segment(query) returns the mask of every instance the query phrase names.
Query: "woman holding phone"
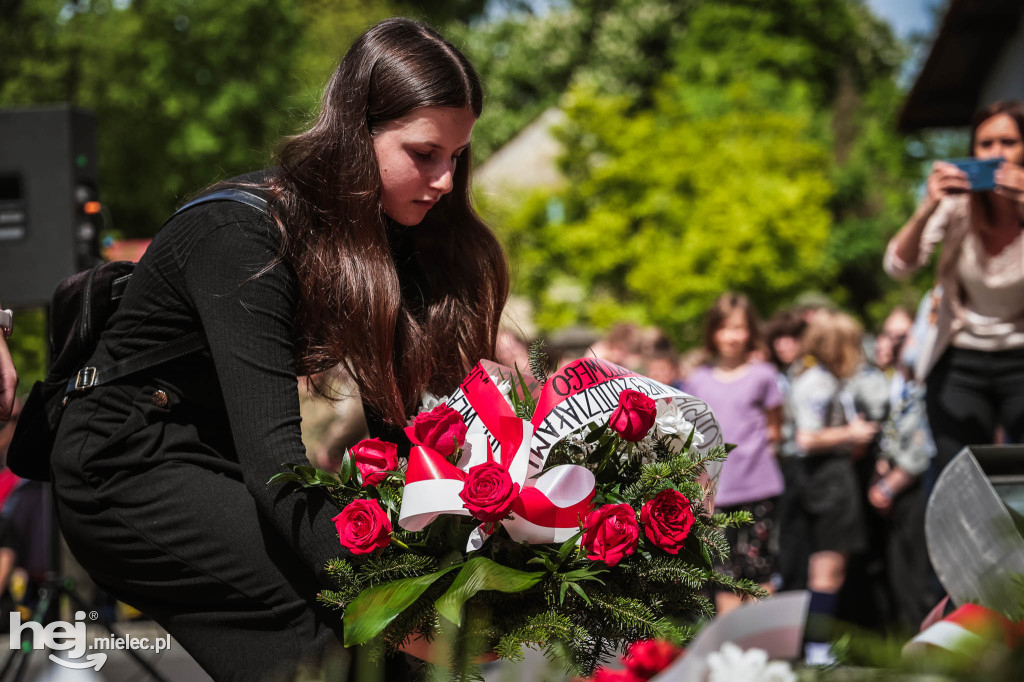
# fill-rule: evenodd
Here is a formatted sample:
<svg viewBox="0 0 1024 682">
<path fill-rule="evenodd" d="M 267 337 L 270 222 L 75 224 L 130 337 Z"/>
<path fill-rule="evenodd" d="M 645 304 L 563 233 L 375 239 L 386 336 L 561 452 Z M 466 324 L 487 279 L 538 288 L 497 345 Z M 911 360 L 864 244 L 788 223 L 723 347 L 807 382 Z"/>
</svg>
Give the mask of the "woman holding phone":
<svg viewBox="0 0 1024 682">
<path fill-rule="evenodd" d="M 937 284 L 931 318 L 935 327 L 931 347 L 924 346 L 914 371 L 919 380 L 927 380 L 926 409 L 938 450 L 925 484 L 929 489 L 942 469 L 964 445 L 992 443 L 1000 425 L 1008 442 L 1021 442 L 1024 437 L 1024 190 L 1024 102 L 998 100 L 976 113 L 971 132 L 970 153 L 979 160 L 1001 159 L 991 189 L 972 188 L 968 175 L 951 163 L 936 161 L 928 178 L 926 195 L 907 223 L 888 243 L 883 268 L 894 278 L 905 277 L 924 266 L 939 243 L 944 243 L 937 270 Z"/>
</svg>

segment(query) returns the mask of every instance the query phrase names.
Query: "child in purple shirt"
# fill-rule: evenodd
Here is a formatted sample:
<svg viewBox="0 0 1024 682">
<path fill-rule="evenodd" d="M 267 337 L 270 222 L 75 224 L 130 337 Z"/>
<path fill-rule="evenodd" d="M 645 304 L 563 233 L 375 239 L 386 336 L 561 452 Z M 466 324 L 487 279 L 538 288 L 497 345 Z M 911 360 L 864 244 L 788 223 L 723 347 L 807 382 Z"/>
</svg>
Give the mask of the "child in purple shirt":
<svg viewBox="0 0 1024 682">
<path fill-rule="evenodd" d="M 769 547 L 773 535 L 775 503 L 785 486 L 771 443 L 779 441 L 783 398 L 778 388 L 775 369 L 768 363 L 750 360 L 750 353 L 756 348 L 757 318 L 751 303 L 744 295 L 727 293 L 719 297 L 706 318 L 705 343 L 711 359 L 709 363 L 694 370 L 686 380 L 684 390 L 708 403 L 721 426 L 724 440 L 737 446 L 729 455 L 722 468 L 716 498 L 717 511 L 749 510 L 754 516 L 754 525 L 725 531 L 731 547 L 731 557 L 722 570 L 733 576 L 754 580 L 771 591 L 776 559 Z M 719 592 L 716 596 L 716 605 L 720 614 L 738 606 L 741 600 L 731 593 Z"/>
</svg>

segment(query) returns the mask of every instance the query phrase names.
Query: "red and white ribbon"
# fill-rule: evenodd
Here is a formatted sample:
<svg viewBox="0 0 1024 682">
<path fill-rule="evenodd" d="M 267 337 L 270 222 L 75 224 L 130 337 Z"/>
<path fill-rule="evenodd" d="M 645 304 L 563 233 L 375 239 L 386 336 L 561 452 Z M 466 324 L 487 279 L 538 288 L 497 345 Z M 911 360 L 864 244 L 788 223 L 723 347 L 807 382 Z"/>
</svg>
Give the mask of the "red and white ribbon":
<svg viewBox="0 0 1024 682">
<path fill-rule="evenodd" d="M 520 484 L 520 495 L 509 518 L 501 522 L 514 540 L 535 543 L 562 542 L 576 533 L 595 493 L 595 477 L 587 468 L 574 465 L 560 465 L 540 475 L 552 446 L 567 435 L 591 423 L 604 423 L 618 405 L 619 392 L 626 389 L 638 390 L 652 398 L 674 400 L 687 407 L 687 418 L 706 436 L 702 449 L 722 443 L 719 428 L 706 404 L 677 390 L 600 359 L 581 359 L 567 365 L 552 376 L 536 394 L 537 405 L 532 422 L 519 419 L 497 386 L 492 372 L 509 378 L 515 375 L 512 369 L 487 362 L 479 363 L 446 403 L 461 414 L 468 428 L 466 447 L 457 465 L 425 447 L 411 449 L 399 525 L 410 531 L 422 530 L 440 514 L 469 515 L 460 496 L 468 468 L 493 458 L 507 468 L 513 483 Z M 470 545 L 483 543 L 482 528 Z"/>
<path fill-rule="evenodd" d="M 913 654 L 925 651 L 931 646 L 966 654 L 976 653 L 983 646 L 994 644 L 1014 648 L 1024 642 L 1024 625 L 1011 621 L 1001 614 L 985 607 L 975 604 L 965 604 L 940 621 L 922 631 L 903 647 L 904 654 Z"/>
</svg>

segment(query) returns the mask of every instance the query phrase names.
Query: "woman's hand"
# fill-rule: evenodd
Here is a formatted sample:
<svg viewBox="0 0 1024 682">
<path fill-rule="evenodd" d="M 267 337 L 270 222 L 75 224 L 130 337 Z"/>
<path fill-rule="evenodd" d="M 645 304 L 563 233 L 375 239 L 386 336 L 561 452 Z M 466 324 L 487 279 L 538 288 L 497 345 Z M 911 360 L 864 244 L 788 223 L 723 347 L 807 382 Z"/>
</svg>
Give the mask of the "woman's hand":
<svg viewBox="0 0 1024 682">
<path fill-rule="evenodd" d="M 927 180 L 927 186 L 926 201 L 933 204 L 938 204 L 942 199 L 951 194 L 966 192 L 970 191 L 971 185 L 967 175 L 955 165 L 941 161 L 935 161 L 932 166 L 932 170 Z"/>
<path fill-rule="evenodd" d="M 1004 162 L 995 170 L 994 178 L 996 185 L 994 192 L 1021 204 L 1024 204 L 1024 167 L 1010 162 Z"/>
<path fill-rule="evenodd" d="M 888 474 L 874 483 L 868 490 L 868 499 L 871 505 L 882 515 L 886 515 L 891 511 L 894 499 L 910 486 L 917 478 L 898 467 L 893 467 Z"/>
</svg>

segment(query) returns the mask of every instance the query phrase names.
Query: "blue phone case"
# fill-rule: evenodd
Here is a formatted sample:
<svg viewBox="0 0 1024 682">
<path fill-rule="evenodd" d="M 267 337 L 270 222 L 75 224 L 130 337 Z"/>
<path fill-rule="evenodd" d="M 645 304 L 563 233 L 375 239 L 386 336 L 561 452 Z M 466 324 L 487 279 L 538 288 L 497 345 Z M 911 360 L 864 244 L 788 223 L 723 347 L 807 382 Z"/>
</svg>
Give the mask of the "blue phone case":
<svg viewBox="0 0 1024 682">
<path fill-rule="evenodd" d="M 967 174 L 971 187 L 971 192 L 989 191 L 995 188 L 994 172 L 1003 161 L 1001 158 L 985 160 L 981 160 L 973 157 L 946 160 Z"/>
</svg>

